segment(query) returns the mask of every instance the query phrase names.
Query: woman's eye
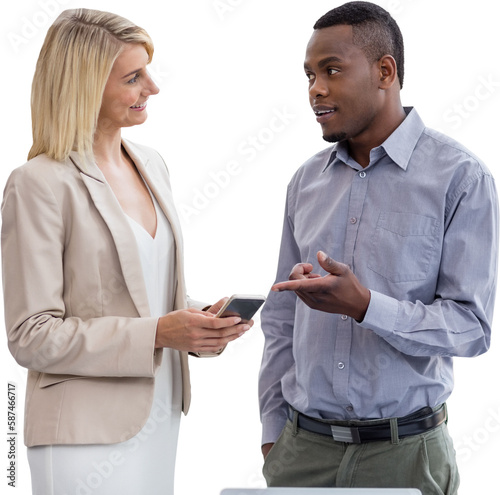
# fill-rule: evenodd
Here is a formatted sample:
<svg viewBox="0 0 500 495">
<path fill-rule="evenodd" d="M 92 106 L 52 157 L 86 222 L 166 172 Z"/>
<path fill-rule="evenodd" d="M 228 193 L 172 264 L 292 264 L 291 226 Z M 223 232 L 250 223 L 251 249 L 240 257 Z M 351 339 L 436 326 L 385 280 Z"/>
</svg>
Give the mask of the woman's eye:
<svg viewBox="0 0 500 495">
<path fill-rule="evenodd" d="M 137 75 L 136 73 L 132 79 L 128 81 L 128 84 L 134 84 L 139 79 L 139 75 L 137 72 Z"/>
</svg>

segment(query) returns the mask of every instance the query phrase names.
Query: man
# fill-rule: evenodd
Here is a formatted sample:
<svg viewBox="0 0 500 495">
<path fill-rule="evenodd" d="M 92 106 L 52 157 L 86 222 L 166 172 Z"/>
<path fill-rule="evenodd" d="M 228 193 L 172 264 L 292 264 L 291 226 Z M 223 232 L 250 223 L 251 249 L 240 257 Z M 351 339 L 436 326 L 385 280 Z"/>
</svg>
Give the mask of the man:
<svg viewBox="0 0 500 495">
<path fill-rule="evenodd" d="M 350 2 L 331 11 L 318 20 L 306 51 L 304 70 L 309 81 L 309 99 L 326 141 L 337 143 L 306 161 L 289 183 L 277 279 L 261 315 L 265 344 L 259 388 L 263 434 L 264 473 L 269 486 L 418 487 L 425 495 L 457 493 L 459 478 L 452 442 L 447 431 L 446 401 L 453 389 L 452 357 L 478 355 L 488 350 L 496 284 L 498 239 L 497 200 L 493 178 L 483 164 L 460 144 L 424 126 L 415 109 L 402 107 L 400 96 L 404 75 L 403 39 L 396 23 L 384 9 L 367 2 Z"/>
</svg>

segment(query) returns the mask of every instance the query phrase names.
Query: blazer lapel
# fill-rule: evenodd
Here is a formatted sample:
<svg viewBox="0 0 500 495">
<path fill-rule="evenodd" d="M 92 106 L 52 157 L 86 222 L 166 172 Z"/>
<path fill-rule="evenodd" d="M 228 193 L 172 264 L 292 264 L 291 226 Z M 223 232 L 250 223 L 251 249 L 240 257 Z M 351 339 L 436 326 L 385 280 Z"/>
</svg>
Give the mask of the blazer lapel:
<svg viewBox="0 0 500 495">
<path fill-rule="evenodd" d="M 150 310 L 138 249 L 131 230 L 124 213 L 119 203 L 101 171 L 95 163 L 87 162 L 83 165 L 77 153 L 71 153 L 70 159 L 80 171 L 81 176 L 95 205 L 108 227 L 114 240 L 126 285 L 140 317 L 150 316 Z"/>
<path fill-rule="evenodd" d="M 150 161 L 148 157 L 143 154 L 127 141 L 123 141 L 122 143 L 157 200 L 162 210 L 169 222 L 174 236 L 176 252 L 176 271 L 177 287 L 175 301 L 175 309 L 182 309 L 187 306 L 186 295 L 186 290 L 183 271 L 184 263 L 183 246 L 180 222 L 177 215 L 172 193 L 166 170 L 164 176 L 162 177 L 158 168 L 150 165 Z"/>
</svg>

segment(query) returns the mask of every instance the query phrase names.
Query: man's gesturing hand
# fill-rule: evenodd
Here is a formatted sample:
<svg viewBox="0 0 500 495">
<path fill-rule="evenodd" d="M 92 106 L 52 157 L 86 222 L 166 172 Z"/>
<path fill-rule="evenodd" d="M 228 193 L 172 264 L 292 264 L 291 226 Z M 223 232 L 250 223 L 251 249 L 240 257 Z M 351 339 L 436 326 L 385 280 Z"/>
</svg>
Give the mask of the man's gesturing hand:
<svg viewBox="0 0 500 495">
<path fill-rule="evenodd" d="M 298 297 L 306 304 L 313 309 L 331 313 L 345 314 L 359 321 L 363 321 L 370 299 L 370 291 L 362 285 L 347 265 L 337 262 L 320 250 L 317 255 L 320 266 L 329 273 L 323 277 L 318 274 L 312 273 L 313 267 L 310 263 L 300 263 L 294 266 L 287 282 L 279 282 L 272 287 L 272 291 L 295 291 Z"/>
</svg>

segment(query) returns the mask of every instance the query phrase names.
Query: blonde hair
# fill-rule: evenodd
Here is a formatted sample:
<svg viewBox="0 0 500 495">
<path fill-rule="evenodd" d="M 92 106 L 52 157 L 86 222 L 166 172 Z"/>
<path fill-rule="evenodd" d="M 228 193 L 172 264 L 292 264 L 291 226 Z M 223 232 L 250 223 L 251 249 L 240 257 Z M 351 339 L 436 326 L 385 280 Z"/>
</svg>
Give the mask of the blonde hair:
<svg viewBox="0 0 500 495">
<path fill-rule="evenodd" d="M 31 103 L 33 144 L 28 155 L 28 160 L 43 153 L 49 157 L 59 161 L 64 161 L 74 149 L 82 156 L 89 158 L 93 157 L 92 146 L 104 89 L 114 62 L 127 43 L 142 44 L 148 53 L 148 64 L 152 58 L 154 49 L 152 41 L 146 31 L 122 17 L 111 13 L 86 9 L 73 9 L 62 12 L 49 29 L 38 59 L 32 85 Z"/>
</svg>

